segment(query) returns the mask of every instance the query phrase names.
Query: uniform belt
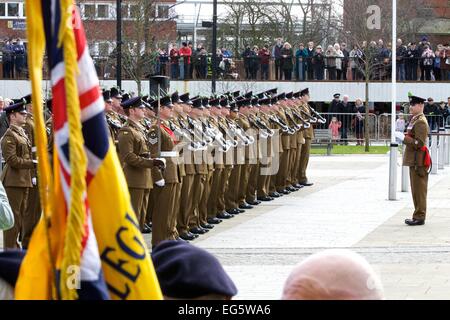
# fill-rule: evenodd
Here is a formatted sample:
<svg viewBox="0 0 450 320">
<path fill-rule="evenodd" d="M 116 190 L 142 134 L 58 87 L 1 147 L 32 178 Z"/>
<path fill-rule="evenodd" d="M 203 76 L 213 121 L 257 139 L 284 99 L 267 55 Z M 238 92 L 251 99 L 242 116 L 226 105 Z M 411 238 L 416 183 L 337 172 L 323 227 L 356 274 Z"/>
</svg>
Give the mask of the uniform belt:
<svg viewBox="0 0 450 320">
<path fill-rule="evenodd" d="M 176 157 L 178 156 L 178 152 L 174 151 L 167 151 L 165 152 L 161 152 L 161 157 Z"/>
</svg>

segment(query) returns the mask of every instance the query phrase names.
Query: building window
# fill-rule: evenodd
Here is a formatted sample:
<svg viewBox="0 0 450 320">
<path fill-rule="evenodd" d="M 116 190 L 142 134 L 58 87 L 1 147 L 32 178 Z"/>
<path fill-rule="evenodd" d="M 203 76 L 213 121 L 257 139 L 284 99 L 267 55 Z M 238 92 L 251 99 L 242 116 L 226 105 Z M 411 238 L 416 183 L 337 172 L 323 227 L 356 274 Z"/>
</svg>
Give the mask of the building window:
<svg viewBox="0 0 450 320">
<path fill-rule="evenodd" d="M 123 20 L 124 19 L 125 19 L 129 17 L 128 12 L 128 5 L 126 5 L 122 4 L 121 16 Z"/>
<path fill-rule="evenodd" d="M 100 3 L 97 7 L 97 17 L 100 18 L 108 18 L 109 16 L 109 6 L 107 5 L 100 5 Z"/>
<path fill-rule="evenodd" d="M 84 7 L 84 17 L 87 18 L 91 18 L 91 19 L 95 17 L 95 5 L 93 4 L 85 4 Z"/>
<path fill-rule="evenodd" d="M 8 16 L 11 17 L 18 17 L 19 15 L 19 3 L 9 3 L 7 4 L 8 8 Z"/>
<path fill-rule="evenodd" d="M 5 17 L 6 15 L 6 10 L 5 3 L 0 3 L 0 15 L 1 17 Z"/>
<path fill-rule="evenodd" d="M 158 5 L 157 8 L 157 17 L 161 19 L 168 19 L 169 17 L 169 10 L 170 6 L 168 5 Z"/>
<path fill-rule="evenodd" d="M 137 5 L 132 5 L 128 6 L 130 7 L 130 13 L 129 17 L 132 18 L 136 18 L 138 17 L 140 13 L 139 6 Z"/>
</svg>

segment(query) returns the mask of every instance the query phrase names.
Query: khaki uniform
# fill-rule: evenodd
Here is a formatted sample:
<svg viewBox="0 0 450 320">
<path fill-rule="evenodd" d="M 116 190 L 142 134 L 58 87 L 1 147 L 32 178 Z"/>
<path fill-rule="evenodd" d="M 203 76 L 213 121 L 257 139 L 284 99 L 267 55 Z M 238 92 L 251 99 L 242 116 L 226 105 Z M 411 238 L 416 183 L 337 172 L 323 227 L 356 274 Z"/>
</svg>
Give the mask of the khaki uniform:
<svg viewBox="0 0 450 320">
<path fill-rule="evenodd" d="M 37 167 L 31 171 L 33 185 L 31 189 L 30 187 L 27 206 L 27 210 L 23 220 L 23 235 L 22 244 L 23 248 L 27 248 L 33 231 L 39 220 L 41 216 L 41 207 L 40 203 L 39 190 L 37 182 Z M 34 134 L 34 121 L 32 115 L 28 115 L 26 121 L 24 128 L 26 133 L 29 138 L 32 148 L 32 159 L 37 160 L 36 152 L 37 152 L 35 143 Z"/>
<path fill-rule="evenodd" d="M 142 230 L 144 226 L 150 190 L 152 189 L 153 185 L 151 170 L 153 166 L 153 162 L 150 158 L 150 153 L 142 127 L 137 123 L 132 120 L 128 120 L 126 124 L 119 130 L 118 141 L 119 155 L 124 173 L 128 186 L 131 198 L 131 202 Z"/>
<path fill-rule="evenodd" d="M 193 153 L 189 151 L 184 146 L 182 157 L 182 161 L 184 164 L 184 175 L 182 178 L 181 188 L 179 202 L 179 209 L 177 217 L 177 230 L 180 235 L 187 232 L 189 228 L 189 215 L 193 208 L 192 195 L 194 183 L 194 179 L 196 171 L 193 157 Z M 188 122 L 186 116 L 182 115 L 176 115 L 176 118 L 172 121 L 181 128 L 188 128 Z"/>
<path fill-rule="evenodd" d="M 214 218 L 218 213 L 218 201 L 219 195 L 224 191 L 221 188 L 221 178 L 225 167 L 224 162 L 223 153 L 220 148 L 216 148 L 213 152 L 214 160 L 214 169 L 211 180 L 211 184 L 209 196 L 207 206 L 207 211 L 208 213 L 207 218 Z M 218 130 L 220 130 L 219 125 L 219 118 L 212 116 L 209 119 L 209 123 Z"/>
<path fill-rule="evenodd" d="M 175 135 L 171 129 L 168 121 L 162 120 L 160 129 L 161 135 L 161 152 L 160 156 L 166 159 L 166 169 L 162 172 L 156 167 L 152 167 L 152 178 L 155 183 L 164 179 L 165 183 L 164 187 L 155 186 L 152 192 L 155 200 L 153 204 L 152 229 L 152 245 L 154 246 L 164 240 L 175 240 L 178 236 L 174 224 L 176 211 L 177 195 L 181 186 L 181 181 L 178 164 L 178 152 L 174 150 L 177 142 Z M 150 154 L 157 156 L 158 150 L 158 128 L 155 124 L 149 133 Z"/>
<path fill-rule="evenodd" d="M 218 183 L 220 192 L 217 199 L 217 213 L 222 213 L 226 210 L 236 208 L 237 206 L 234 202 L 233 204 L 234 199 L 232 191 L 229 187 L 231 173 L 233 169 L 234 165 L 234 154 L 236 150 L 235 148 L 232 152 L 223 153 L 223 161 L 224 167 Z M 222 129 L 229 131 L 230 129 L 226 117 L 219 117 L 218 122 L 221 126 Z M 226 132 L 222 131 L 225 137 Z M 228 138 L 234 139 L 234 137 L 230 137 Z"/>
<path fill-rule="evenodd" d="M 266 139 L 259 138 L 259 148 L 258 148 L 261 160 L 259 167 L 260 171 L 259 173 L 258 171 L 257 196 L 260 197 L 265 197 L 269 196 L 270 178 L 272 177 L 266 171 L 268 171 L 272 164 L 273 153 L 272 146 L 272 137 L 267 137 Z M 259 119 L 269 128 L 274 129 L 274 126 L 269 122 L 268 117 L 265 113 L 261 112 L 258 115 Z"/>
<path fill-rule="evenodd" d="M 300 158 L 299 170 L 300 172 L 299 183 L 305 183 L 309 180 L 308 179 L 306 175 L 307 165 L 308 167 L 311 145 L 311 141 L 314 137 L 314 130 L 312 125 L 310 128 L 304 130 L 303 133 L 305 141 L 304 145 L 302 147 Z M 300 107 L 304 112 L 310 115 L 311 115 L 311 112 L 308 104 L 304 103 L 302 103 Z"/>
<path fill-rule="evenodd" d="M 4 248 L 9 249 L 20 248 L 18 241 L 23 239 L 24 233 L 24 218 L 26 217 L 29 192 L 32 187 L 32 170 L 36 168 L 32 160 L 31 147 L 31 143 L 23 128 L 13 125 L 11 125 L 2 138 L 1 143 L 2 154 L 5 164 L 1 176 L 1 180 L 5 188 L 14 216 L 15 223 L 12 229 L 4 231 Z"/>
<path fill-rule="evenodd" d="M 281 145 L 280 152 L 282 149 L 282 153 L 280 155 L 280 164 L 279 169 L 276 180 L 276 187 L 278 191 L 281 191 L 287 187 L 288 185 L 289 163 L 291 151 L 291 137 L 294 137 L 288 133 L 283 132 L 281 135 Z M 277 116 L 287 124 L 289 125 L 286 116 L 282 107 L 280 107 L 278 113 L 277 111 Z"/>
<path fill-rule="evenodd" d="M 233 166 L 229 175 L 228 184 L 225 190 L 225 202 L 226 212 L 239 207 L 240 184 L 242 164 L 245 162 L 245 147 L 241 145 L 241 141 L 239 141 L 239 145 L 234 151 L 232 162 Z M 230 157 L 226 154 L 226 163 L 229 163 Z M 228 119 L 231 123 L 236 121 L 234 120 Z"/>
<path fill-rule="evenodd" d="M 205 187 L 206 182 L 208 174 L 208 167 L 206 162 L 204 159 L 204 151 L 198 150 L 200 151 L 193 151 L 192 153 L 194 158 L 195 170 L 194 182 L 193 186 L 192 197 L 192 209 L 189 214 L 189 229 L 195 228 L 200 226 L 200 205 Z M 200 137 L 203 131 L 201 121 L 199 120 L 193 120 L 195 126 L 195 130 Z"/>
<path fill-rule="evenodd" d="M 120 130 L 123 125 L 124 124 L 119 116 L 115 111 L 111 110 L 106 112 L 106 118 L 110 135 L 111 138 L 115 146 L 117 147 L 118 143 L 118 135 Z"/>
<path fill-rule="evenodd" d="M 420 149 L 426 145 L 426 141 L 429 131 L 429 127 L 426 118 L 423 114 L 421 114 L 414 117 L 411 121 L 407 129 L 407 134 L 403 142 L 406 146 L 402 165 L 410 168 L 410 181 L 411 189 L 415 210 L 413 215 L 413 219 L 421 220 L 425 220 L 426 216 L 427 204 L 428 172 L 426 167 L 424 167 L 425 152 Z"/>
<path fill-rule="evenodd" d="M 215 169 L 214 163 L 213 154 L 216 148 L 214 143 L 212 146 L 208 146 L 207 150 L 203 151 L 203 163 L 206 164 L 207 172 L 204 183 L 203 190 L 200 201 L 199 208 L 199 220 L 200 226 L 208 224 L 207 219 L 208 221 L 209 214 L 208 205 L 209 199 L 211 195 L 212 181 Z M 207 120 L 209 124 L 209 119 L 202 119 L 205 124 Z"/>
<path fill-rule="evenodd" d="M 278 134 L 274 137 L 277 137 L 277 140 L 272 139 L 272 164 L 275 160 L 274 157 L 277 157 L 278 164 L 278 168 L 274 168 L 277 170 L 273 170 L 273 174 L 270 178 L 269 188 L 269 192 L 272 193 L 277 191 L 277 179 L 279 172 L 280 174 L 281 161 L 283 150 L 283 133 L 280 126 L 276 123 L 272 123 L 273 128 L 277 129 Z M 275 110 L 271 110 L 268 117 L 272 117 L 278 114 Z"/>
<path fill-rule="evenodd" d="M 250 160 L 255 158 L 254 151 L 254 147 L 258 144 L 254 143 L 255 144 L 251 144 L 245 147 L 244 152 L 244 163 L 240 164 L 241 168 L 240 173 L 238 180 L 238 192 L 237 201 L 238 205 L 243 205 L 246 201 L 247 192 L 249 181 L 251 166 Z M 239 117 L 236 121 L 243 130 L 244 132 L 248 134 L 248 130 L 251 129 L 251 126 L 247 116 L 242 114 L 241 113 Z"/>
<path fill-rule="evenodd" d="M 253 135 L 255 139 L 255 143 L 248 147 L 248 161 L 249 169 L 248 182 L 246 196 L 245 200 L 249 203 L 255 202 L 257 200 L 258 178 L 259 180 L 260 162 L 261 156 L 260 143 L 264 142 L 265 144 L 265 139 L 260 139 L 259 128 L 256 124 L 256 118 L 255 114 L 250 114 L 248 117 L 250 125 L 252 130 L 250 131 Z"/>
</svg>

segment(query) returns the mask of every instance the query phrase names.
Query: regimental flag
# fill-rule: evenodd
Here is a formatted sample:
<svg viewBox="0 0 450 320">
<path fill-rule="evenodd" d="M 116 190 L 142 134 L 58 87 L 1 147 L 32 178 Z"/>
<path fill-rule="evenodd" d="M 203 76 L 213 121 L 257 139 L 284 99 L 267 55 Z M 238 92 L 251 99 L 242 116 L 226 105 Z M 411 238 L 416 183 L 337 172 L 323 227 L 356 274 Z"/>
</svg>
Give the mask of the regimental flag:
<svg viewBox="0 0 450 320">
<path fill-rule="evenodd" d="M 34 232 L 20 271 L 15 293 L 17 299 L 161 299 L 162 295 L 150 257 L 132 208 L 126 182 L 113 144 L 109 137 L 104 112 L 104 104 L 93 62 L 89 54 L 84 31 L 78 11 L 72 0 L 26 0 L 26 10 L 32 14 L 27 15 L 28 57 L 34 106 L 36 143 L 38 151 L 39 186 L 44 215 Z M 41 85 L 43 57 L 46 48 L 50 68 L 53 100 L 54 144 L 53 171 L 50 167 L 46 147 L 47 141 L 42 109 Z"/>
</svg>

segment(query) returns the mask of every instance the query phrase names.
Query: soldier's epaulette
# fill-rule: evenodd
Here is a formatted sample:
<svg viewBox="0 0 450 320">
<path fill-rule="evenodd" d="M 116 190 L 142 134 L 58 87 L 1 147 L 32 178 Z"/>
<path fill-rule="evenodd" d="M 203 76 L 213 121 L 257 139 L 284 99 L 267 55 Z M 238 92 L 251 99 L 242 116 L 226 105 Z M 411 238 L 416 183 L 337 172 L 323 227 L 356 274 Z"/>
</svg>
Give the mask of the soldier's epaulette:
<svg viewBox="0 0 450 320">
<path fill-rule="evenodd" d="M 132 129 L 129 125 L 128 127 L 128 123 L 127 123 L 122 127 L 120 128 L 119 133 L 127 134 L 131 134 L 132 133 Z"/>
</svg>

